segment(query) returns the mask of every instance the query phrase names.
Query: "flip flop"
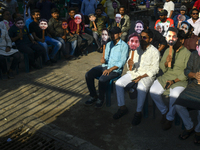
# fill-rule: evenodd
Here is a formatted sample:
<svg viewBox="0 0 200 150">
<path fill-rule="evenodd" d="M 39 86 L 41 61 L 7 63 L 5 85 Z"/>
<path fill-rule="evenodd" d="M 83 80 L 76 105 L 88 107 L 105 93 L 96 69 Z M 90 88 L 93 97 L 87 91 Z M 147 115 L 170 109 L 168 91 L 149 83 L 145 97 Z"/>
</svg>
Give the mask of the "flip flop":
<svg viewBox="0 0 200 150">
<path fill-rule="evenodd" d="M 185 140 L 190 137 L 190 135 L 194 132 L 194 128 L 190 129 L 192 130 L 185 130 L 179 135 L 179 139 L 184 140 Z"/>
<path fill-rule="evenodd" d="M 199 145 L 200 147 L 200 136 L 199 136 L 195 134 L 195 139 L 194 143 L 195 145 Z"/>
</svg>

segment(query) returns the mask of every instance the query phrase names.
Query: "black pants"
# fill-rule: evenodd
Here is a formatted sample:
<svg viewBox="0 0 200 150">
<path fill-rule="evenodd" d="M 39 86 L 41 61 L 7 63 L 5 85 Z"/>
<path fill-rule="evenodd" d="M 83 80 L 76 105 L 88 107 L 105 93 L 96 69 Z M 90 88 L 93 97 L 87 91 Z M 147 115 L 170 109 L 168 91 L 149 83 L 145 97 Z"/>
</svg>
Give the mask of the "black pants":
<svg viewBox="0 0 200 150">
<path fill-rule="evenodd" d="M 90 94 L 91 97 L 93 97 L 97 96 L 97 94 L 94 84 L 94 79 L 98 77 L 99 77 L 99 86 L 98 84 L 99 90 L 99 98 L 100 100 L 104 100 L 104 96 L 106 91 L 107 86 L 110 80 L 115 78 L 119 76 L 121 74 L 112 71 L 109 75 L 104 76 L 103 74 L 102 76 L 103 71 L 107 69 L 107 67 L 103 67 L 100 65 L 101 66 L 97 66 L 93 68 L 89 71 L 87 72 L 85 76 L 87 84 Z"/>
<path fill-rule="evenodd" d="M 36 44 L 31 43 L 29 44 L 17 46 L 17 48 L 20 52 L 25 53 L 27 53 L 29 58 L 29 61 L 30 65 L 34 64 L 36 59 L 40 56 L 42 56 L 43 60 L 45 60 L 45 51 L 44 47 L 40 46 L 42 45 Z"/>
<path fill-rule="evenodd" d="M 3 74 L 7 73 L 8 72 L 7 68 L 6 57 L 13 57 L 13 60 L 10 67 L 11 70 L 15 70 L 20 61 L 20 53 L 18 52 L 15 53 L 9 56 L 0 55 L 0 69 L 1 69 Z"/>
</svg>

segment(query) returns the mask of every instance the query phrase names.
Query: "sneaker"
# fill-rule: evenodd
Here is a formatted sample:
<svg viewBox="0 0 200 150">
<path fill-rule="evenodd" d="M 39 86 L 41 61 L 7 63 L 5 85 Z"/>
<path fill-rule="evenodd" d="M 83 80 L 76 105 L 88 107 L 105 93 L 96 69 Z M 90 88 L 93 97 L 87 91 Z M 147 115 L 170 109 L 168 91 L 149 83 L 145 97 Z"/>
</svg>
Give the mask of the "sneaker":
<svg viewBox="0 0 200 150">
<path fill-rule="evenodd" d="M 104 106 L 105 102 L 106 101 L 98 99 L 96 103 L 95 108 L 102 108 Z"/>
<path fill-rule="evenodd" d="M 45 62 L 45 65 L 48 66 L 52 66 L 53 65 L 50 60 L 49 60 Z"/>
<path fill-rule="evenodd" d="M 9 71 L 8 74 L 8 78 L 13 79 L 14 78 L 14 74 L 13 71 Z"/>
<path fill-rule="evenodd" d="M 113 116 L 113 119 L 119 119 L 120 118 L 129 112 L 127 108 L 125 109 L 121 110 L 123 109 L 118 109 L 117 114 L 116 112 Z"/>
<path fill-rule="evenodd" d="M 90 97 L 89 100 L 88 99 L 85 103 L 86 106 L 90 106 L 94 104 L 95 101 L 96 103 L 97 99 L 98 98 Z"/>
<path fill-rule="evenodd" d="M 53 59 L 51 59 L 49 60 L 53 63 L 57 63 L 57 60 Z"/>
<path fill-rule="evenodd" d="M 140 112 L 136 112 L 134 115 L 134 117 L 132 121 L 132 125 L 135 126 L 139 124 L 140 124 L 142 116 L 142 113 Z"/>
<path fill-rule="evenodd" d="M 164 130 L 168 130 L 172 127 L 172 123 L 173 121 L 166 120 L 166 121 L 162 126 L 163 131 Z"/>
<path fill-rule="evenodd" d="M 161 119 L 160 123 L 163 124 L 166 122 L 166 114 L 168 113 L 166 113 L 162 115 L 162 119 Z"/>
</svg>

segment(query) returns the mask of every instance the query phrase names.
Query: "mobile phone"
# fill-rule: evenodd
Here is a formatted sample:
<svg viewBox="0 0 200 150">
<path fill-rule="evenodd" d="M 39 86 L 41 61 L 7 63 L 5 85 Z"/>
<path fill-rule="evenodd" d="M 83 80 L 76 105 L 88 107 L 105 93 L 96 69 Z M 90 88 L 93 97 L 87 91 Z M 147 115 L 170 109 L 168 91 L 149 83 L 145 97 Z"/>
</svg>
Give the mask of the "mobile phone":
<svg viewBox="0 0 200 150">
<path fill-rule="evenodd" d="M 164 89 L 168 89 L 168 87 L 170 84 L 171 83 L 167 82 L 164 88 Z"/>
</svg>

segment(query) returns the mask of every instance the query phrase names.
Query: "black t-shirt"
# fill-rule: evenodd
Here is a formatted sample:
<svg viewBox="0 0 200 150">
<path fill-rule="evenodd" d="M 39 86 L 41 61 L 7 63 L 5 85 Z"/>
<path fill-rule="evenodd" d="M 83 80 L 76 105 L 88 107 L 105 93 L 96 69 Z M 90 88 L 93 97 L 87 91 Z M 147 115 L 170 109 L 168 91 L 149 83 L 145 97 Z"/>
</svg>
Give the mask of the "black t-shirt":
<svg viewBox="0 0 200 150">
<path fill-rule="evenodd" d="M 43 32 L 41 28 L 40 29 L 39 24 L 33 21 L 33 22 L 30 23 L 29 28 L 29 32 L 31 33 L 35 32 L 36 36 L 41 39 L 42 39 L 42 36 Z M 47 28 L 45 31 L 45 37 L 47 35 L 46 32 Z"/>
<path fill-rule="evenodd" d="M 25 45 L 26 44 L 30 44 L 31 42 L 28 36 L 29 34 L 28 30 L 26 26 L 24 26 L 24 28 L 22 30 L 23 36 L 22 40 L 20 39 L 16 40 L 15 42 L 16 46 Z M 20 29 L 14 24 L 9 30 L 8 32 L 10 37 L 13 38 L 15 38 L 20 33 Z"/>
</svg>

